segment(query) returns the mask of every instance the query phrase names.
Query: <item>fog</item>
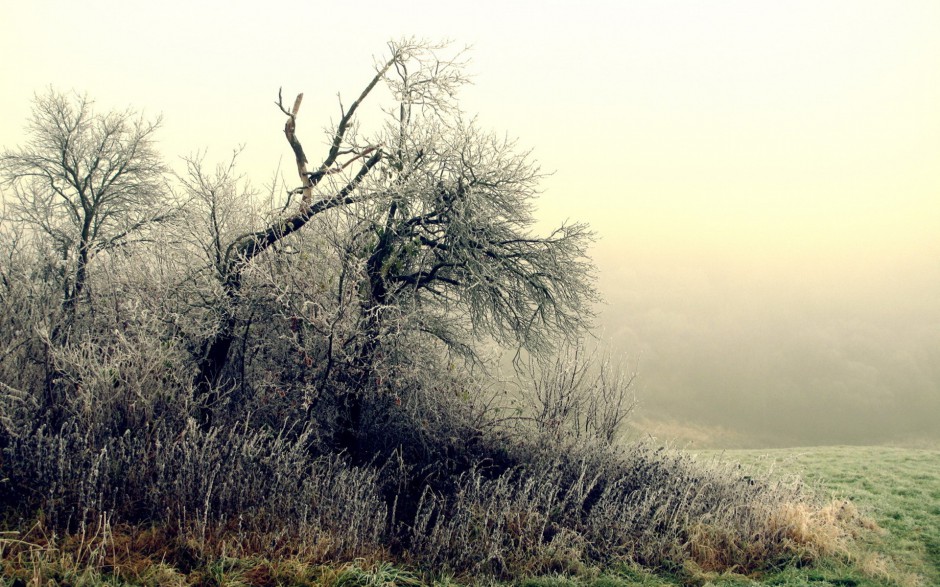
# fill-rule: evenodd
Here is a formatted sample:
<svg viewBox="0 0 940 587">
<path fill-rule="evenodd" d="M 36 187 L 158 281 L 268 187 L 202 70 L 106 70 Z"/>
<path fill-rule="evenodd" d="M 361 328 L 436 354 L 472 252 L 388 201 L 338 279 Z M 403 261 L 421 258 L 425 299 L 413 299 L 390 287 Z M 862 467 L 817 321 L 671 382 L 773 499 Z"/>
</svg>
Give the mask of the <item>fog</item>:
<svg viewBox="0 0 940 587">
<path fill-rule="evenodd" d="M 788 263 L 777 261 L 750 262 L 692 253 L 664 256 L 637 250 L 621 254 L 619 267 L 612 258 L 602 259 L 602 286 L 609 300 L 602 313 L 603 337 L 638 365 L 640 405 L 638 429 L 663 440 L 705 446 L 737 447 L 833 444 L 920 443 L 940 437 L 940 309 L 935 292 L 940 292 L 940 267 L 935 246 L 930 254 L 918 259 L 884 259 L 854 270 L 845 260 L 819 259 Z"/>
<path fill-rule="evenodd" d="M 49 86 L 88 92 L 104 108 L 131 106 L 165 115 L 160 144 L 169 159 L 207 148 L 210 160 L 220 160 L 242 143 L 241 168 L 261 190 L 290 153 L 282 135 L 283 116 L 272 103 L 281 85 L 288 96 L 306 92 L 298 131 L 310 153 L 320 130 L 336 119 L 338 90 L 348 104 L 371 74 L 372 60 L 392 37 L 415 35 L 473 45 L 468 66 L 475 84 L 461 91 L 462 106 L 484 126 L 520 139 L 546 171 L 539 212 L 544 228 L 568 219 L 589 221 L 596 231 L 599 286 L 608 303 L 600 308 L 596 337 L 638 371 L 639 409 L 634 434 L 705 446 L 763 446 L 931 441 L 940 438 L 940 173 L 940 4 L 927 0 L 900 3 L 843 1 L 611 2 L 512 4 L 483 1 L 462 6 L 420 1 L 409 7 L 366 1 L 349 8 L 315 2 L 284 2 L 275 9 L 235 2 L 223 10 L 177 1 L 136 5 L 111 0 L 6 2 L 0 9 L 0 146 L 20 144 L 31 96 Z"/>
</svg>

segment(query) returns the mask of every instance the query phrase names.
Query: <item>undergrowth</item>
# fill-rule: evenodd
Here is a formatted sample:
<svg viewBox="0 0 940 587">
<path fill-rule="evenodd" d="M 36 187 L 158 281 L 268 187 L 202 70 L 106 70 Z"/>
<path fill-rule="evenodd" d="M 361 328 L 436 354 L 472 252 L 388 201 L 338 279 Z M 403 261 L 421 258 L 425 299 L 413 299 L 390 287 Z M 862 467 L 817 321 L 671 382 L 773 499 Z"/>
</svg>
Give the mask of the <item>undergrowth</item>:
<svg viewBox="0 0 940 587">
<path fill-rule="evenodd" d="M 402 577 L 423 578 L 432 570 L 464 583 L 486 577 L 504 580 L 557 573 L 579 576 L 595 568 L 627 563 L 682 576 L 734 573 L 753 576 L 845 554 L 860 517 L 849 502 L 816 503 L 797 481 L 759 481 L 736 465 L 700 464 L 687 455 L 641 444 L 619 449 L 597 446 L 547 447 L 543 444 L 517 447 L 516 464 L 500 472 L 476 466 L 444 483 L 426 484 L 409 520 L 394 516 L 407 493 L 396 494 L 390 503 L 384 485 L 389 464 L 355 467 L 337 456 L 303 460 L 282 438 L 240 437 L 230 430 L 219 444 L 220 430 L 204 434 L 191 429 L 185 457 L 170 443 L 163 453 L 151 446 L 135 451 L 118 440 L 86 461 L 63 461 L 41 480 L 55 490 L 32 496 L 33 525 L 27 531 L 7 532 L 0 540 L 5 575 L 25 578 L 40 573 L 78 584 L 84 576 L 113 576 L 143 584 L 158 574 L 163 582 L 180 573 L 192 585 L 195 576 L 238 576 L 244 585 L 278 584 L 271 576 L 295 567 L 318 568 L 341 561 L 367 561 L 386 574 L 403 568 L 424 569 Z M 402 580 L 372 583 L 352 569 L 336 584 L 402 584 Z M 27 479 L 20 468 L 8 483 L 23 491 Z M 155 469 L 145 485 L 133 485 L 140 475 L 136 468 Z M 7 508 L 7 528 L 21 527 L 30 517 L 12 518 Z M 26 454 L 21 440 L 6 453 L 11 456 Z M 127 495 L 139 496 L 127 510 Z M 205 578 L 194 584 L 224 584 Z M 79 483 L 84 473 L 95 483 Z"/>
</svg>

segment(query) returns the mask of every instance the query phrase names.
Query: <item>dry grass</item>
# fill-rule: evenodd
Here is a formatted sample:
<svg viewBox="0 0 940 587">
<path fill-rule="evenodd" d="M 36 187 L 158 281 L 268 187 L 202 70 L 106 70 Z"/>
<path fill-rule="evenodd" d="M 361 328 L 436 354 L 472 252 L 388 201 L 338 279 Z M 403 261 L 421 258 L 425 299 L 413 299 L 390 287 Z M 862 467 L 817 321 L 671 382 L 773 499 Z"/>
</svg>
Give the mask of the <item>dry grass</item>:
<svg viewBox="0 0 940 587">
<path fill-rule="evenodd" d="M 800 565 L 844 553 L 860 518 L 848 502 L 817 503 L 794 481 L 772 483 L 758 480 L 736 466 L 692 461 L 675 452 L 639 445 L 620 450 L 597 446 L 562 452 L 569 455 L 529 453 L 532 465 L 521 466 L 494 477 L 478 471 L 463 474 L 451 496 L 427 493 L 421 503 L 410 553 L 422 565 L 470 574 L 491 573 L 504 577 L 554 572 L 577 572 L 586 567 L 629 561 L 664 570 L 678 571 L 691 565 L 704 572 L 749 574 L 790 565 Z"/>
<path fill-rule="evenodd" d="M 940 475 L 936 472 L 940 454 L 935 450 L 889 447 L 818 447 L 811 448 L 724 452 L 724 456 L 742 462 L 754 463 L 762 476 L 799 473 L 827 505 L 816 516 L 809 516 L 806 535 L 813 536 L 813 521 L 824 530 L 825 543 L 836 543 L 835 559 L 842 561 L 846 569 L 835 569 L 830 573 L 835 577 L 844 576 L 863 585 L 892 585 L 914 587 L 940 584 L 940 509 L 937 505 L 940 494 Z M 839 537 L 837 528 L 846 533 Z"/>
</svg>

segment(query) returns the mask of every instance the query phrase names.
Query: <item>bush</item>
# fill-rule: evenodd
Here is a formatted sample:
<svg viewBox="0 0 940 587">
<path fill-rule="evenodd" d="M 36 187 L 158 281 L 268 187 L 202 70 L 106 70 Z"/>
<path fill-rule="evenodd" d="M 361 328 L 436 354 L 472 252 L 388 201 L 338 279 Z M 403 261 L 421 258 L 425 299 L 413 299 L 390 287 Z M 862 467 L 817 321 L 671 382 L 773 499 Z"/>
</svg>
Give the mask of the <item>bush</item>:
<svg viewBox="0 0 940 587">
<path fill-rule="evenodd" d="M 421 502 L 414 528 L 413 556 L 431 567 L 508 576 L 577 570 L 587 564 L 633 561 L 647 566 L 679 571 L 687 560 L 706 570 L 751 572 L 789 562 L 807 562 L 819 555 L 831 553 L 839 537 L 831 533 L 840 527 L 825 520 L 797 483 L 756 481 L 736 466 L 716 463 L 704 465 L 678 453 L 641 444 L 621 448 L 583 443 L 560 450 L 536 445 L 521 449 L 520 465 L 492 478 L 476 470 L 461 474 L 451 495 L 427 491 Z"/>
</svg>

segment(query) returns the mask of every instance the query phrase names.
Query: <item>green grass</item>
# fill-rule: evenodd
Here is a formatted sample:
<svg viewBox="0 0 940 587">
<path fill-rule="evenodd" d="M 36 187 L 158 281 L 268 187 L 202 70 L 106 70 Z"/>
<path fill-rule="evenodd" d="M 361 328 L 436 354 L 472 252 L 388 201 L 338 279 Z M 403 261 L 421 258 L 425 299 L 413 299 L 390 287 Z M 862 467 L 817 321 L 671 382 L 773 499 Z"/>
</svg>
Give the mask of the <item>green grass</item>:
<svg viewBox="0 0 940 587">
<path fill-rule="evenodd" d="M 724 451 L 720 458 L 742 462 L 776 474 L 798 474 L 824 497 L 850 500 L 862 514 L 876 523 L 879 529 L 858 537 L 852 557 L 855 563 L 842 569 L 835 565 L 812 571 L 790 570 L 764 583 L 772 585 L 826 585 L 826 581 L 834 585 L 907 585 L 940 586 L 940 450 L 881 447 L 820 447 L 793 449 Z M 714 457 L 717 453 L 700 453 L 702 457 Z"/>
<path fill-rule="evenodd" d="M 529 583 L 533 587 L 571 585 L 587 587 L 619 587 L 701 585 L 723 586 L 768 585 L 783 587 L 940 587 L 940 450 L 879 447 L 816 447 L 810 448 L 763 450 L 697 451 L 701 460 L 714 459 L 728 460 L 755 467 L 759 472 L 785 476 L 799 475 L 823 500 L 850 500 L 864 517 L 874 523 L 870 530 L 861 531 L 844 557 L 828 560 L 809 568 L 790 568 L 761 577 L 744 577 L 732 574 L 718 575 L 691 572 L 681 577 L 657 576 L 635 571 L 601 572 L 599 577 L 573 579 L 539 578 Z"/>
<path fill-rule="evenodd" d="M 517 583 L 520 587 L 646 587 L 771 585 L 781 587 L 925 587 L 940 586 L 940 450 L 930 450 L 877 447 L 826 447 L 798 449 L 714 451 L 698 452 L 699 460 L 719 459 L 740 462 L 768 475 L 800 475 L 823 500 L 850 500 L 871 524 L 859 531 L 845 554 L 808 568 L 788 568 L 759 577 L 746 577 L 734 574 L 715 575 L 688 568 L 679 576 L 659 575 L 629 565 L 604 569 L 587 569 L 578 576 L 540 576 Z M 92 569 L 38 548 L 20 552 L 16 561 L 9 556 L 15 538 L 9 533 L 0 536 L 0 587 L 14 586 L 14 576 L 31 585 L 68 585 L 94 587 L 106 585 L 213 585 L 246 586 L 250 585 L 401 586 L 433 585 L 443 587 L 472 582 L 472 577 L 421 579 L 421 573 L 380 561 L 362 561 L 333 565 L 307 565 L 303 561 L 224 558 L 204 564 L 186 575 L 158 560 L 118 579 L 103 570 Z M 6 572 L 17 568 L 15 575 Z"/>
</svg>

